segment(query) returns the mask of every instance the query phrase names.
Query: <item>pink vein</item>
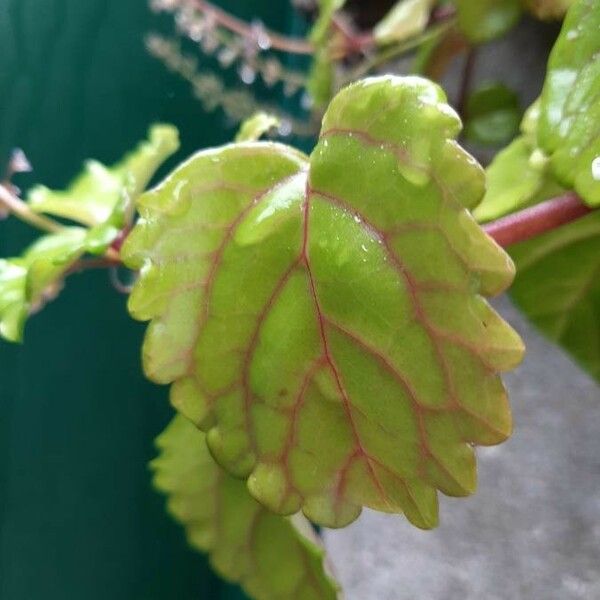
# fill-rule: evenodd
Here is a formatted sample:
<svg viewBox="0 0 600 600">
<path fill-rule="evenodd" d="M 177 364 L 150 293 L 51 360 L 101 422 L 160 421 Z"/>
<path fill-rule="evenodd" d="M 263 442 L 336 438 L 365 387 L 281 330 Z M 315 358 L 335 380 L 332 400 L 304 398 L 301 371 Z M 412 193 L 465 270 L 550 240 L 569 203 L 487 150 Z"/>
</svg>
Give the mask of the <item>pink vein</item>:
<svg viewBox="0 0 600 600">
<path fill-rule="evenodd" d="M 388 498 L 371 464 L 371 458 L 362 445 L 360 435 L 352 414 L 352 407 L 347 393 L 344 387 L 340 373 L 331 353 L 326 333 L 326 324 L 317 293 L 308 254 L 310 199 L 312 193 L 307 180 L 306 196 L 304 206 L 304 235 L 302 251 L 302 256 L 308 276 L 310 291 L 316 313 L 321 340 L 325 359 L 331 370 L 341 397 L 344 408 L 355 440 L 356 450 L 354 454 L 364 457 L 367 468 L 374 484 L 385 503 L 389 506 Z M 347 471 L 351 465 L 350 460 L 340 474 L 340 482 L 336 490 L 336 500 L 340 499 L 343 493 L 343 485 Z"/>
<path fill-rule="evenodd" d="M 388 257 L 398 273 L 402 276 L 406 283 L 417 320 L 421 323 L 433 345 L 434 351 L 438 359 L 450 397 L 451 407 L 463 410 L 493 431 L 498 431 L 494 428 L 481 417 L 475 414 L 459 402 L 450 373 L 449 366 L 441 348 L 438 334 L 429 321 L 421 305 L 418 295 L 420 287 L 418 283 L 390 246 L 384 233 L 344 200 L 330 193 L 315 189 L 311 189 L 312 194 L 317 195 L 333 205 L 349 213 L 359 217 L 363 223 L 380 242 L 386 251 Z M 478 352 L 476 355 L 485 369 L 486 365 Z M 456 337 L 445 335 L 451 341 L 459 343 Z M 461 346 L 468 346 L 467 342 L 460 340 Z"/>
</svg>

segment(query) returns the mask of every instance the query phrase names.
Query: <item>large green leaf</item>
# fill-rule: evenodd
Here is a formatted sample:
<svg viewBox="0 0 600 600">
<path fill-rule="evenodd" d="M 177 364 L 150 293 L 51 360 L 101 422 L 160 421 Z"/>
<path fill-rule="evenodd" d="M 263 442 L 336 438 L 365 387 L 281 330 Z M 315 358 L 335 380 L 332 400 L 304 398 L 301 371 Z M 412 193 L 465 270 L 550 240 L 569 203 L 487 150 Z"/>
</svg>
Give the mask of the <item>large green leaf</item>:
<svg viewBox="0 0 600 600">
<path fill-rule="evenodd" d="M 504 35 L 508 31 L 517 23 L 521 14 L 520 0 L 455 0 L 458 13 L 458 22 L 461 29 L 470 40 L 475 43 L 483 43 Z"/>
<path fill-rule="evenodd" d="M 320 525 L 341 526 L 356 518 L 363 505 L 387 512 L 404 512 L 415 525 L 432 528 L 437 522 L 437 489 L 452 495 L 466 495 L 474 491 L 476 474 L 473 444 L 497 444 L 511 433 L 509 404 L 498 372 L 513 368 L 521 359 L 524 347 L 515 332 L 492 310 L 483 297 L 502 292 L 515 274 L 510 259 L 478 226 L 468 211 L 479 203 L 484 189 L 484 171 L 455 141 L 462 125 L 438 86 L 420 78 L 382 77 L 354 84 L 336 96 L 325 116 L 319 142 L 310 158 L 278 144 L 247 143 L 201 152 L 173 172 L 158 188 L 142 196 L 138 202 L 141 218 L 122 250 L 129 265 L 142 271 L 128 303 L 132 316 L 151 321 L 142 350 L 146 374 L 156 382 L 172 383 L 171 403 L 208 433 L 207 441 L 213 455 L 229 472 L 247 479 L 251 494 L 273 511 L 288 515 L 300 510 Z"/>
<path fill-rule="evenodd" d="M 195 548 L 209 554 L 212 565 L 224 578 L 240 584 L 249 595 L 257 600 L 334 600 L 338 597 L 336 584 L 325 571 L 323 550 L 316 540 L 309 523 L 300 515 L 290 518 L 274 515 L 263 507 L 249 495 L 244 482 L 229 475 L 214 462 L 207 449 L 204 434 L 185 418 L 177 415 L 156 441 L 161 454 L 150 464 L 155 473 L 154 485 L 168 496 L 168 508 L 173 517 L 184 526 L 189 543 Z"/>
<path fill-rule="evenodd" d="M 138 148 L 126 156 L 117 164 L 109 168 L 94 160 L 88 161 L 82 174 L 77 177 L 66 190 L 55 191 L 40 185 L 33 187 L 28 196 L 29 205 L 35 211 L 69 219 L 91 227 L 106 223 L 125 194 L 134 198 L 143 191 L 158 168 L 179 147 L 178 132 L 174 127 L 167 125 L 154 125 L 149 132 L 149 139 L 141 143 Z"/>
<path fill-rule="evenodd" d="M 518 272 L 511 294 L 518 305 L 537 326 L 551 338 L 569 350 L 578 361 L 600 380 L 600 211 L 595 211 L 586 217 L 546 234 L 539 238 L 510 247 L 511 253 L 517 265 Z"/>
<path fill-rule="evenodd" d="M 561 184 L 576 191 L 591 206 L 600 206 L 600 5 L 597 0 L 577 0 L 569 10 L 559 37 L 549 59 L 547 75 L 541 98 L 538 139 L 540 147 L 550 156 L 553 171 Z"/>
</svg>

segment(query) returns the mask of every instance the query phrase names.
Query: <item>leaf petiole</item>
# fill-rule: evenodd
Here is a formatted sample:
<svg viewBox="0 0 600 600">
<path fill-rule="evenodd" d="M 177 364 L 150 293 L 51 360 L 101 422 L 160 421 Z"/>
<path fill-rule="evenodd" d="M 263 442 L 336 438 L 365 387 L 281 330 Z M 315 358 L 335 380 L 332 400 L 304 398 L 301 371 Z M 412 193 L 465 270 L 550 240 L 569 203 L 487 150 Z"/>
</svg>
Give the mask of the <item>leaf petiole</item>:
<svg viewBox="0 0 600 600">
<path fill-rule="evenodd" d="M 0 205 L 2 205 L 18 218 L 24 222 L 38 229 L 51 233 L 57 233 L 62 231 L 63 227 L 60 223 L 40 214 L 36 213 L 24 202 L 9 190 L 6 185 L 0 184 Z"/>
</svg>

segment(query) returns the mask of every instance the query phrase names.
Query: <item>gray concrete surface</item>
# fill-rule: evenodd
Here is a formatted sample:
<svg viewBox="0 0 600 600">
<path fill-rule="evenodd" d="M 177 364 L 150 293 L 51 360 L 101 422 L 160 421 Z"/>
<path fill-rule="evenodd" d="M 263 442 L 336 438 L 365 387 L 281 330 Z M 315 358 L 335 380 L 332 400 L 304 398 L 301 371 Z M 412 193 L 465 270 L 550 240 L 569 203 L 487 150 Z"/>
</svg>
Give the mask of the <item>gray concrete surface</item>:
<svg viewBox="0 0 600 600">
<path fill-rule="evenodd" d="M 441 526 L 427 533 L 414 528 L 401 516 L 392 516 L 366 511 L 356 523 L 344 530 L 325 532 L 325 539 L 335 570 L 345 589 L 348 600 L 600 600 L 600 386 L 593 381 L 560 350 L 541 337 L 504 298 L 497 307 L 525 338 L 529 353 L 522 366 L 505 378 L 514 412 L 515 429 L 513 437 L 502 446 L 478 449 L 479 489 L 474 497 L 463 499 L 440 498 Z"/>
</svg>

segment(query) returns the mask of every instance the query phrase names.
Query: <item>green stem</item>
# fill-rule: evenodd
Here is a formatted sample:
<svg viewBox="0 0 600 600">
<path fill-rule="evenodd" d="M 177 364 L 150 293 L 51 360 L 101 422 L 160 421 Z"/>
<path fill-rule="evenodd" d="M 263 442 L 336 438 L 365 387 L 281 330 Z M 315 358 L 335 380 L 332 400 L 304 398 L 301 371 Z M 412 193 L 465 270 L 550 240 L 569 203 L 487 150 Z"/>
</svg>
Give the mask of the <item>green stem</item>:
<svg viewBox="0 0 600 600">
<path fill-rule="evenodd" d="M 36 213 L 24 202 L 9 190 L 6 185 L 0 184 L 0 205 L 6 208 L 19 219 L 28 224 L 41 230 L 51 233 L 56 233 L 63 230 L 63 226 L 57 222 L 45 216 Z"/>
</svg>

